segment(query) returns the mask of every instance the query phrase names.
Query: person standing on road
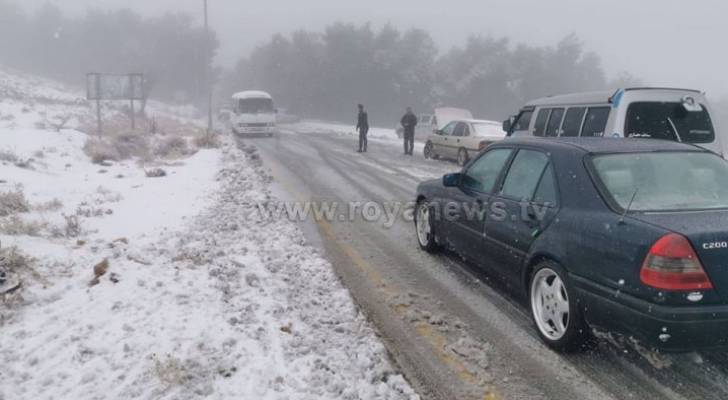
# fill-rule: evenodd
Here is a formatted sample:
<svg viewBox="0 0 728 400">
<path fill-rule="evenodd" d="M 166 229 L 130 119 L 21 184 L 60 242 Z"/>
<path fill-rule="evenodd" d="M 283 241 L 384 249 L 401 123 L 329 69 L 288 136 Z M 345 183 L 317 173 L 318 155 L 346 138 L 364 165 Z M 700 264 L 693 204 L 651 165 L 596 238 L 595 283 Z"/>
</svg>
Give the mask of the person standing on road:
<svg viewBox="0 0 728 400">
<path fill-rule="evenodd" d="M 413 155 L 415 128 L 417 124 L 417 118 L 410 107 L 407 107 L 406 113 L 401 120 L 401 124 L 404 129 L 404 155 Z"/>
<path fill-rule="evenodd" d="M 356 128 L 359 133 L 359 148 L 358 152 L 367 152 L 367 136 L 369 128 L 368 114 L 364 109 L 364 105 L 360 104 L 358 106 L 359 111 L 358 114 L 358 120 Z"/>
</svg>

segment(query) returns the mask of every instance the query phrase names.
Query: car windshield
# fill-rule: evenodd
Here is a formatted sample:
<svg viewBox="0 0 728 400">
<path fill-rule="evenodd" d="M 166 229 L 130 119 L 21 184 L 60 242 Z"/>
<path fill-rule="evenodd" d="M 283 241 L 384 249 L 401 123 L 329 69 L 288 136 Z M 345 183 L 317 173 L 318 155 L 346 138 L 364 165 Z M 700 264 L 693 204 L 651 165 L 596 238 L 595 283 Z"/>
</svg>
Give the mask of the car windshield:
<svg viewBox="0 0 728 400">
<path fill-rule="evenodd" d="M 637 102 L 630 104 L 627 113 L 625 132 L 627 137 L 644 137 L 678 141 L 690 143 L 709 143 L 714 141 L 715 135 L 711 118 L 705 107 L 701 105 L 699 111 L 688 111 L 680 102 Z"/>
<path fill-rule="evenodd" d="M 244 114 L 250 114 L 273 113 L 274 109 L 273 100 L 266 98 L 248 98 L 246 99 L 240 99 L 238 106 L 238 112 Z"/>
<path fill-rule="evenodd" d="M 719 209 L 728 208 L 728 162 L 711 153 L 695 152 L 659 152 L 657 153 L 639 153 L 600 155 L 593 157 L 592 162 L 595 171 L 611 199 L 623 209 L 634 211 L 657 211 Z"/>
<path fill-rule="evenodd" d="M 504 137 L 507 132 L 503 131 L 502 124 L 480 123 L 474 123 L 472 124 L 474 131 L 472 136 L 487 136 L 491 137 L 493 136 L 500 137 Z"/>
</svg>

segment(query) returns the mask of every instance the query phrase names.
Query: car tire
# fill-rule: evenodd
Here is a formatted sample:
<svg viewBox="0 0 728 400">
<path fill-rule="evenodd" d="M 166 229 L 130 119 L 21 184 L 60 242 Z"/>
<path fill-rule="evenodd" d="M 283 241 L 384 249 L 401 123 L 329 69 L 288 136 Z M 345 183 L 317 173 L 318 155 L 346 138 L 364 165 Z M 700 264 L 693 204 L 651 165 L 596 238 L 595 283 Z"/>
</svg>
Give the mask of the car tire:
<svg viewBox="0 0 728 400">
<path fill-rule="evenodd" d="M 582 348 L 588 335 L 588 330 L 574 291 L 568 279 L 567 273 L 560 265 L 551 261 L 543 261 L 535 267 L 529 281 L 529 289 L 528 296 L 532 320 L 541 339 L 552 349 L 563 352 L 573 351 Z"/>
<path fill-rule="evenodd" d="M 423 151 L 424 157 L 425 159 L 429 159 L 434 158 L 433 147 L 432 142 L 428 141 L 425 146 Z"/>
<path fill-rule="evenodd" d="M 463 166 L 469 161 L 469 156 L 467 150 L 464 148 L 460 148 L 458 152 L 457 161 L 458 165 L 462 167 Z"/>
<path fill-rule="evenodd" d="M 438 251 L 440 247 L 436 239 L 435 231 L 431 223 L 432 219 L 430 214 L 431 210 L 429 203 L 423 199 L 416 204 L 414 218 L 417 240 L 421 249 L 433 254 Z"/>
</svg>

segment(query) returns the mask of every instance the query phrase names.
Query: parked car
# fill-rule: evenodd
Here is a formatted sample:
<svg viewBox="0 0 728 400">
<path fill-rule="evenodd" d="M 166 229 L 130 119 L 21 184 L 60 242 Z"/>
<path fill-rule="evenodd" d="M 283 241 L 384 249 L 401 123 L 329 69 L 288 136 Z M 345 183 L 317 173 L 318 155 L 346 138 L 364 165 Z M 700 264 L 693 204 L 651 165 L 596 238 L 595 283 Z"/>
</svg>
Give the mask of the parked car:
<svg viewBox="0 0 728 400">
<path fill-rule="evenodd" d="M 591 326 L 626 333 L 654 347 L 676 351 L 728 345 L 728 268 L 728 161 L 698 146 L 653 139 L 557 138 L 550 140 L 533 138 L 511 138 L 493 145 L 457 173 L 418 185 L 415 214 L 416 237 L 421 248 L 432 253 L 444 245 L 521 290 L 530 305 L 532 319 L 542 340 L 551 347 L 563 350 L 578 347 Z"/>
<path fill-rule="evenodd" d="M 470 120 L 457 120 L 449 122 L 442 130 L 437 130 L 427 137 L 424 149 L 424 154 L 425 158 L 445 158 L 457 160 L 458 164 L 462 166 L 466 164 L 468 160 L 491 144 L 505 139 L 506 132 L 502 128 L 502 124 L 494 121 L 468 119 Z"/>
<path fill-rule="evenodd" d="M 234 115 L 232 119 L 232 127 L 233 133 L 240 135 L 253 136 L 271 136 L 277 131 L 276 120 L 277 111 L 275 107 L 273 99 L 271 95 L 262 91 L 244 91 L 233 95 Z"/>
<path fill-rule="evenodd" d="M 526 104 L 517 116 L 504 121 L 503 127 L 509 136 L 578 137 L 606 137 L 619 138 L 638 137 L 671 140 L 699 145 L 718 154 L 724 154 L 723 144 L 714 126 L 709 105 L 705 95 L 698 90 L 661 88 L 628 88 L 610 92 L 579 93 L 548 97 L 532 101 Z"/>
</svg>

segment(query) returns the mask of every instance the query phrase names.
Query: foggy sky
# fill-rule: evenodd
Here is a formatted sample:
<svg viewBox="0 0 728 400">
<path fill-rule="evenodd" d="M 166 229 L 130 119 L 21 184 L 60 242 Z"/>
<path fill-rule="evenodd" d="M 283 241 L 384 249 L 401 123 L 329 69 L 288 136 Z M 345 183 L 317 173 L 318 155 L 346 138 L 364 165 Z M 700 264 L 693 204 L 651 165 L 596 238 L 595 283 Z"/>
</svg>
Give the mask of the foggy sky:
<svg viewBox="0 0 728 400">
<path fill-rule="evenodd" d="M 221 38 L 220 63 L 227 67 L 275 32 L 287 33 L 300 28 L 318 30 L 335 21 L 362 23 L 369 21 L 377 28 L 388 22 L 400 29 L 415 27 L 428 30 L 443 50 L 454 44 L 461 44 L 469 34 L 487 34 L 510 37 L 512 41 L 538 45 L 551 45 L 570 33 L 576 33 L 585 43 L 586 48 L 599 54 L 609 75 L 613 76 L 620 71 L 628 71 L 652 85 L 688 87 L 704 90 L 713 97 L 728 97 L 728 47 L 724 41 L 728 38 L 728 3 L 723 0 L 614 0 L 610 1 L 578 0 L 356 0 L 209 0 L 211 24 Z M 154 15 L 170 11 L 183 11 L 202 16 L 202 0 L 15 0 L 31 9 L 45 2 L 54 3 L 70 14 L 82 13 L 88 8 L 131 8 L 145 15 Z"/>
</svg>

